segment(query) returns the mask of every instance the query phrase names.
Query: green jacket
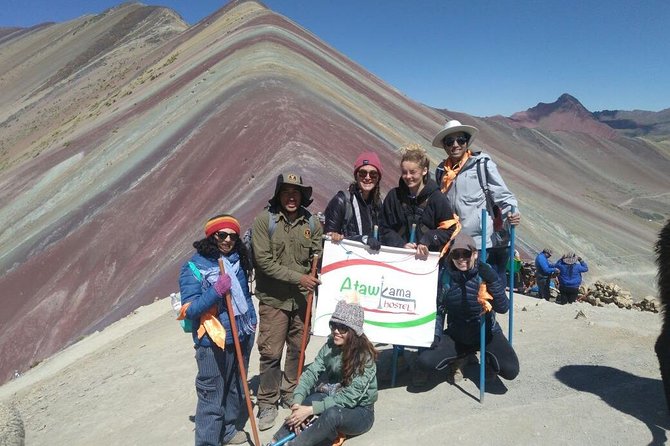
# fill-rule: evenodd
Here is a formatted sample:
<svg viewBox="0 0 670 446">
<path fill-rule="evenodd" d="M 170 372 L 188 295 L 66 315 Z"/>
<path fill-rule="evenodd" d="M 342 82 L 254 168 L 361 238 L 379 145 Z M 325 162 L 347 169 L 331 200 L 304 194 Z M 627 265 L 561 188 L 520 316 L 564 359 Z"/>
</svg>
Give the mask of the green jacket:
<svg viewBox="0 0 670 446">
<path fill-rule="evenodd" d="M 331 407 L 336 406 L 349 408 L 372 405 L 378 398 L 377 390 L 376 363 L 371 359 L 367 364 L 362 375 L 355 376 L 349 385 L 341 388 L 332 396 L 328 396 L 321 401 L 312 402 L 314 414 L 319 414 Z M 320 350 L 315 359 L 303 372 L 294 393 L 293 403 L 301 404 L 319 382 L 319 377 L 323 376 L 329 384 L 341 383 L 342 379 L 341 371 L 342 367 L 342 350 L 333 343 L 332 336 L 329 336 L 327 341 Z"/>
<path fill-rule="evenodd" d="M 255 293 L 259 301 L 275 308 L 289 311 L 306 308 L 307 290 L 300 286 L 299 282 L 302 275 L 310 273 L 311 265 L 311 256 L 315 254 L 322 255 L 322 237 L 323 231 L 318 219 L 302 207 L 295 221 L 291 223 L 281 211 L 270 216 L 277 221 L 270 241 L 268 210 L 264 209 L 254 220 L 252 228 L 252 243 L 255 263 L 256 283 Z M 310 228 L 309 218 L 313 219 L 313 232 Z"/>
</svg>

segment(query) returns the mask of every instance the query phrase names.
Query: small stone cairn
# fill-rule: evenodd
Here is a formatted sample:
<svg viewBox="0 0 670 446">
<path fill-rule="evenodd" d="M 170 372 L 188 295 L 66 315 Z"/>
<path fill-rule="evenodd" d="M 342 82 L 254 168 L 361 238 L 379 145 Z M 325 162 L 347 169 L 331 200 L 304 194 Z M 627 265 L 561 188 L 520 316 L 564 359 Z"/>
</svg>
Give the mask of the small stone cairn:
<svg viewBox="0 0 670 446">
<path fill-rule="evenodd" d="M 597 281 L 590 288 L 580 287 L 580 291 L 581 301 L 590 303 L 591 305 L 601 307 L 608 305 L 613 304 L 620 308 L 629 309 L 636 309 L 640 311 L 647 311 L 657 313 L 661 310 L 660 304 L 656 298 L 648 296 L 638 302 L 634 302 L 630 291 L 623 289 L 618 284 Z"/>
</svg>

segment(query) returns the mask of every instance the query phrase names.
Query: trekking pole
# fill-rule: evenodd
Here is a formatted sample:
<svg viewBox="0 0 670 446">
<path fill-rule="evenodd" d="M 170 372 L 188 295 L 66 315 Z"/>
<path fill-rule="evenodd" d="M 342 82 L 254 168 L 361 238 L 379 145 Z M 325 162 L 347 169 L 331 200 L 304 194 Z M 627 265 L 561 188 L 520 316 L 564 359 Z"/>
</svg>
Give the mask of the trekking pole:
<svg viewBox="0 0 670 446">
<path fill-rule="evenodd" d="M 305 355 L 305 352 L 309 335 L 311 317 L 311 313 L 314 291 L 310 290 L 307 296 L 307 305 L 302 339 L 297 373 L 297 378 L 299 379 L 302 373 Z M 318 261 L 318 255 L 313 255 L 310 275 L 314 277 L 316 276 L 316 272 Z"/>
<path fill-rule="evenodd" d="M 509 281 L 509 305 L 508 328 L 508 339 L 511 347 L 513 340 L 513 332 L 514 320 L 513 316 L 514 312 L 514 287 L 515 265 L 515 258 L 514 254 L 515 250 L 515 226 L 510 224 L 510 238 L 509 261 L 510 280 Z M 515 209 L 513 205 L 510 212 L 514 215 Z"/>
<path fill-rule="evenodd" d="M 278 440 L 275 442 L 269 444 L 269 446 L 282 446 L 292 440 L 297 436 L 295 432 L 293 432 L 283 438 Z M 318 417 L 312 415 L 311 419 L 308 420 L 307 425 L 301 430 L 303 431 L 312 425 L 313 421 Z"/>
<path fill-rule="evenodd" d="M 486 342 L 485 338 L 486 332 L 486 315 L 485 313 L 480 316 L 480 403 L 483 404 L 485 392 L 485 364 Z M 481 263 L 486 263 L 486 247 L 487 213 L 486 209 L 482 209 L 481 214 L 482 227 L 481 234 Z"/>
<path fill-rule="evenodd" d="M 239 371 L 245 395 L 247 409 L 254 439 L 254 446 L 261 446 L 258 432 L 252 406 L 245 367 L 240 343 L 237 328 L 232 302 L 232 298 L 229 290 L 225 296 L 230 325 L 235 347 Z M 226 274 L 222 257 L 220 257 L 218 261 L 221 274 Z"/>
<path fill-rule="evenodd" d="M 374 225 L 373 228 L 373 237 L 377 240 L 379 240 L 378 233 L 378 229 L 379 229 L 378 225 Z"/>
</svg>

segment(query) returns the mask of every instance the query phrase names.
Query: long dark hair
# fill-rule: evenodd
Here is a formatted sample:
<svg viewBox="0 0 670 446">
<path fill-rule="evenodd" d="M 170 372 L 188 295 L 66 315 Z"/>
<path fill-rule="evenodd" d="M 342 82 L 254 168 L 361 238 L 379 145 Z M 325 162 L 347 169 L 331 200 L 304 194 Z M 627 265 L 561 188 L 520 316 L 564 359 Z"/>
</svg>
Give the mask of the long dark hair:
<svg viewBox="0 0 670 446">
<path fill-rule="evenodd" d="M 193 245 L 197 252 L 204 257 L 211 259 L 217 259 L 222 253 L 219 249 L 214 234 L 194 242 Z M 241 238 L 238 238 L 233 247 L 233 252 L 238 252 L 240 259 L 240 263 L 247 276 L 248 280 L 251 281 L 253 273 L 253 266 L 250 253 L 246 246 L 243 242 Z"/>
<path fill-rule="evenodd" d="M 366 366 L 370 361 L 375 362 L 379 354 L 365 334 L 358 335 L 351 329 L 347 327 L 347 334 L 346 341 L 342 347 L 342 385 L 346 386 L 350 384 L 355 376 L 363 374 Z"/>
</svg>

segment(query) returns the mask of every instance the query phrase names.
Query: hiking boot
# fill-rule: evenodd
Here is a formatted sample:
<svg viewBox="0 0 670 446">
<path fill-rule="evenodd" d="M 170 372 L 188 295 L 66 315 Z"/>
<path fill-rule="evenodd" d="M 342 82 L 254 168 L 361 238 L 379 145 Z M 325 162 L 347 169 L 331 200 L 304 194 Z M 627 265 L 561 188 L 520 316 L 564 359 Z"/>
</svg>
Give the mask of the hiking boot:
<svg viewBox="0 0 670 446">
<path fill-rule="evenodd" d="M 271 407 L 266 407 L 259 410 L 258 419 L 258 428 L 262 431 L 267 430 L 273 427 L 275 423 L 275 420 L 278 414 L 278 409 L 273 406 L 269 406 Z"/>
<path fill-rule="evenodd" d="M 236 431 L 236 432 L 233 437 L 229 439 L 229 440 L 222 443 L 222 446 L 227 445 L 233 445 L 248 444 L 248 438 L 246 433 L 242 431 Z"/>
<path fill-rule="evenodd" d="M 467 357 L 458 358 L 451 362 L 449 365 L 448 371 L 446 379 L 450 384 L 455 384 L 463 380 L 464 376 L 463 375 L 462 368 L 467 364 L 469 360 L 469 356 L 465 356 Z"/>
</svg>

